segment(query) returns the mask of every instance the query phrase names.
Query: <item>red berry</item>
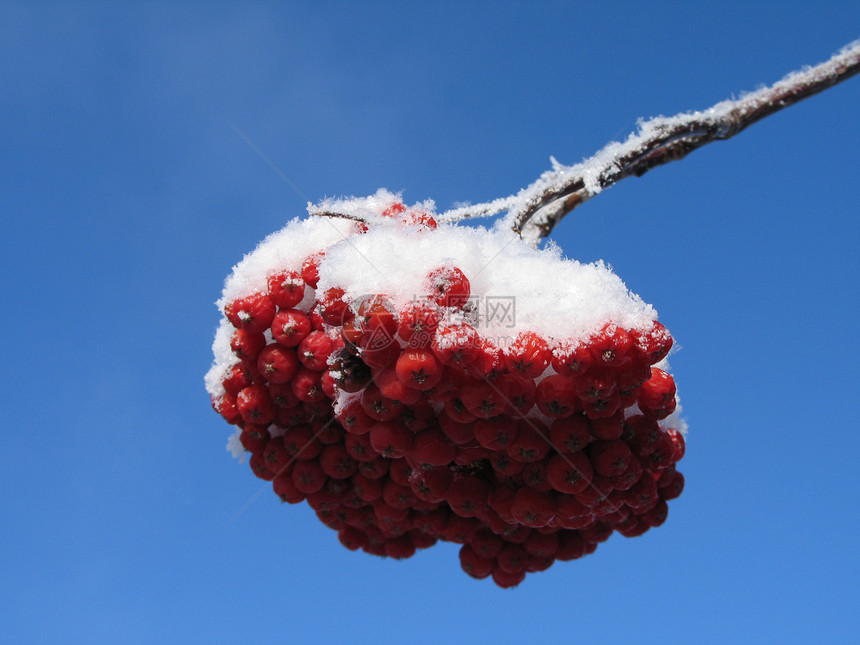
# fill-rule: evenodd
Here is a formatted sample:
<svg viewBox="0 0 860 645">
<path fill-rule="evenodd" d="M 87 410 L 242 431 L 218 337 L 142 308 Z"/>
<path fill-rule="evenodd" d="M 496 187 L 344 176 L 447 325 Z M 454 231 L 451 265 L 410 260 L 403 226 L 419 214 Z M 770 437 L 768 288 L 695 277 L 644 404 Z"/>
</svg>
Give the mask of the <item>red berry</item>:
<svg viewBox="0 0 860 645">
<path fill-rule="evenodd" d="M 546 526 L 555 514 L 557 510 L 554 497 L 550 494 L 542 493 L 527 487 L 522 487 L 515 493 L 511 507 L 511 512 L 514 518 L 522 525 L 533 528 Z"/>
<path fill-rule="evenodd" d="M 501 486 L 492 489 L 488 498 L 488 504 L 491 510 L 495 512 L 502 519 L 509 524 L 516 522 L 511 511 L 513 500 L 516 494 L 516 490 L 512 488 Z"/>
<path fill-rule="evenodd" d="M 266 466 L 262 453 L 254 453 L 249 460 L 249 465 L 256 476 L 262 479 L 269 481 L 273 480 L 275 477 L 275 473 L 271 472 Z"/>
<path fill-rule="evenodd" d="M 659 493 L 662 499 L 667 500 L 675 499 L 682 493 L 685 481 L 683 474 L 678 471 L 671 471 L 671 475 L 664 481 L 663 475 L 658 482 Z"/>
<path fill-rule="evenodd" d="M 480 419 L 488 419 L 499 415 L 505 410 L 506 402 L 504 394 L 498 386 L 488 381 L 471 379 L 464 382 L 459 397 L 468 411 Z"/>
<path fill-rule="evenodd" d="M 591 516 L 592 512 L 591 508 L 585 505 L 577 499 L 574 495 L 568 494 L 556 494 L 557 510 L 557 518 L 562 519 L 583 518 L 587 518 Z M 586 525 L 587 521 L 581 525 Z"/>
<path fill-rule="evenodd" d="M 257 359 L 257 367 L 263 377 L 271 383 L 285 383 L 291 380 L 300 366 L 298 359 L 294 350 L 275 343 L 271 343 L 261 351 Z"/>
<path fill-rule="evenodd" d="M 359 399 L 355 398 L 338 408 L 336 413 L 336 417 L 340 424 L 348 433 L 357 434 L 366 434 L 372 426 L 374 421 L 364 410 Z"/>
<path fill-rule="evenodd" d="M 373 368 L 382 368 L 394 364 L 400 355 L 401 351 L 400 344 L 383 329 L 380 328 L 363 336 L 358 349 L 358 354 L 364 363 Z"/>
<path fill-rule="evenodd" d="M 639 459 L 633 457 L 630 461 L 626 470 L 620 474 L 610 477 L 611 484 L 615 490 L 620 491 L 629 490 L 639 479 L 643 472 L 643 468 Z"/>
<path fill-rule="evenodd" d="M 533 332 L 524 332 L 519 334 L 513 342 L 505 351 L 505 359 L 508 370 L 514 373 L 518 373 L 532 379 L 539 377 L 549 364 L 552 354 L 545 340 Z"/>
<path fill-rule="evenodd" d="M 476 533 L 481 527 L 481 522 L 473 517 L 469 517 L 461 516 L 455 513 L 451 513 L 445 526 L 441 533 L 441 537 L 451 542 L 459 544 L 465 544 L 470 542 Z"/>
<path fill-rule="evenodd" d="M 292 470 L 292 477 L 295 487 L 304 494 L 311 494 L 322 490 L 326 483 L 327 477 L 318 462 L 314 460 L 296 461 Z"/>
<path fill-rule="evenodd" d="M 273 403 L 280 408 L 287 409 L 294 408 L 302 402 L 295 396 L 289 383 L 269 383 L 268 387 Z"/>
<path fill-rule="evenodd" d="M 328 360 L 330 356 L 336 348 L 335 340 L 325 333 L 321 331 L 311 331 L 301 342 L 297 350 L 298 358 L 305 367 L 311 370 L 321 371 L 326 369 Z"/>
<path fill-rule="evenodd" d="M 293 308 L 303 300 L 305 284 L 300 274 L 294 271 L 284 271 L 269 276 L 267 280 L 268 292 L 269 296 L 277 307 L 282 310 Z"/>
<path fill-rule="evenodd" d="M 612 491 L 611 481 L 607 478 L 596 473 L 592 478 L 591 484 L 575 495 L 577 500 L 594 511 L 594 510 L 600 503 L 605 502 Z"/>
<path fill-rule="evenodd" d="M 302 264 L 301 275 L 306 284 L 313 289 L 316 289 L 319 278 L 319 266 L 321 261 L 324 256 L 324 252 L 320 252 L 306 258 Z"/>
<path fill-rule="evenodd" d="M 383 396 L 381 392 L 377 386 L 372 384 L 365 388 L 361 395 L 360 401 L 363 408 L 368 415 L 377 421 L 384 422 L 389 422 L 396 418 L 402 409 L 402 404 L 398 401 L 393 400 Z"/>
<path fill-rule="evenodd" d="M 476 532 L 469 544 L 475 554 L 488 559 L 495 558 L 501 550 L 505 543 L 502 537 L 486 529 L 482 529 Z"/>
<path fill-rule="evenodd" d="M 657 420 L 665 419 L 673 413 L 676 407 L 676 402 L 673 398 L 669 403 L 659 408 L 652 408 L 642 404 L 639 405 L 641 413 L 651 418 Z"/>
<path fill-rule="evenodd" d="M 591 419 L 611 418 L 621 409 L 621 398 L 619 392 L 615 391 L 604 399 L 590 400 L 583 401 L 583 413 Z"/>
<path fill-rule="evenodd" d="M 636 332 L 631 333 L 637 350 L 643 355 L 647 363 L 651 365 L 656 364 L 668 354 L 673 344 L 673 340 L 667 329 L 660 323 L 655 321 L 651 329 L 644 333 Z"/>
<path fill-rule="evenodd" d="M 424 229 L 435 230 L 437 227 L 437 221 L 429 214 L 422 211 L 410 211 L 404 218 L 404 223 L 409 226 L 416 226 L 420 229 Z"/>
<path fill-rule="evenodd" d="M 492 572 L 492 578 L 496 585 L 502 588 L 512 588 L 517 586 L 525 579 L 526 573 L 525 571 L 512 572 L 507 572 L 499 568 L 495 568 Z"/>
<path fill-rule="evenodd" d="M 494 567 L 494 563 L 493 559 L 480 555 L 468 544 L 464 544 L 461 548 L 459 553 L 459 557 L 462 569 L 470 576 L 477 579 L 482 579 L 491 575 Z"/>
<path fill-rule="evenodd" d="M 337 444 L 328 445 L 324 448 L 319 458 L 319 462 L 322 469 L 328 476 L 337 479 L 344 479 L 350 477 L 356 473 L 358 466 L 356 460 L 350 455 L 345 447 L 341 442 Z"/>
<path fill-rule="evenodd" d="M 267 428 L 268 426 L 264 424 L 259 425 L 255 424 L 246 423 L 244 428 L 240 436 L 240 440 L 244 448 L 248 451 L 254 453 L 261 452 L 270 438 L 270 435 Z"/>
<path fill-rule="evenodd" d="M 549 435 L 550 443 L 558 453 L 567 454 L 583 450 L 591 440 L 591 436 L 589 432 L 589 422 L 584 416 L 576 414 L 571 416 L 554 420 L 551 426 Z"/>
<path fill-rule="evenodd" d="M 455 465 L 465 466 L 471 469 L 478 469 L 484 465 L 482 462 L 492 454 L 490 450 L 479 445 L 475 442 L 471 442 L 467 445 L 457 445 L 457 455 L 454 461 Z"/>
<path fill-rule="evenodd" d="M 392 400 L 408 405 L 417 403 L 421 397 L 421 392 L 406 386 L 397 376 L 395 365 L 389 365 L 388 367 L 372 370 L 373 379 L 383 396 Z"/>
<path fill-rule="evenodd" d="M 434 387 L 441 381 L 443 373 L 443 365 L 431 350 L 424 348 L 406 348 L 399 356 L 396 363 L 396 376 L 405 385 L 416 390 L 426 391 Z"/>
<path fill-rule="evenodd" d="M 454 461 L 457 453 L 457 448 L 445 435 L 438 427 L 433 427 L 421 431 L 414 435 L 409 456 L 413 460 L 423 467 L 430 466 L 445 466 Z"/>
<path fill-rule="evenodd" d="M 439 312 L 434 304 L 417 301 L 413 301 L 404 306 L 399 313 L 397 331 L 400 338 L 412 348 L 419 348 L 428 346 L 432 340 L 440 319 Z"/>
<path fill-rule="evenodd" d="M 593 477 L 592 465 L 583 452 L 575 452 L 570 454 L 560 454 L 552 456 L 546 466 L 546 478 L 551 487 L 559 492 L 572 495 L 580 492 L 589 486 Z"/>
<path fill-rule="evenodd" d="M 346 300 L 344 290 L 338 287 L 332 287 L 327 290 L 319 297 L 318 302 L 320 309 L 320 314 L 326 323 L 337 326 L 341 325 L 348 319 L 352 317 L 352 313 Z"/>
<path fill-rule="evenodd" d="M 634 415 L 624 420 L 624 438 L 637 456 L 644 456 L 653 451 L 657 444 L 661 431 L 656 421 L 643 415 Z"/>
<path fill-rule="evenodd" d="M 552 351 L 551 363 L 554 370 L 559 374 L 563 374 L 571 376 L 579 376 L 585 373 L 594 362 L 588 346 L 584 343 L 567 341 L 560 344 Z"/>
<path fill-rule="evenodd" d="M 480 380 L 496 381 L 506 368 L 503 352 L 488 339 L 483 338 L 479 339 L 478 350 L 474 359 L 466 368 L 467 375 Z"/>
<path fill-rule="evenodd" d="M 397 559 L 405 559 L 414 555 L 416 551 L 415 546 L 408 535 L 404 535 L 388 539 L 385 543 L 385 555 Z"/>
<path fill-rule="evenodd" d="M 607 399 L 608 397 L 617 392 L 617 383 L 613 373 L 609 370 L 605 368 L 594 368 L 582 377 L 575 381 L 575 389 L 578 396 L 586 402 L 594 402 Z"/>
<path fill-rule="evenodd" d="M 634 509 L 643 509 L 648 507 L 658 499 L 658 491 L 656 483 L 653 477 L 642 475 L 634 486 L 624 492 L 625 500 L 626 504 Z"/>
<path fill-rule="evenodd" d="M 461 385 L 465 378 L 463 373 L 450 366 L 444 366 L 442 373 L 442 377 L 439 383 L 425 393 L 424 397 L 428 402 L 442 404 L 458 396 L 460 391 Z"/>
<path fill-rule="evenodd" d="M 480 517 L 485 515 L 490 488 L 484 479 L 475 476 L 464 476 L 453 481 L 447 493 L 447 501 L 453 512 L 463 517 Z"/>
<path fill-rule="evenodd" d="M 651 370 L 648 364 L 638 356 L 634 351 L 629 354 L 630 359 L 623 365 L 615 370 L 616 378 L 619 390 L 631 390 L 636 388 L 651 376 Z"/>
<path fill-rule="evenodd" d="M 499 385 L 506 393 L 509 406 L 509 412 L 516 416 L 524 416 L 534 407 L 536 399 L 536 388 L 534 380 L 523 375 L 517 374 L 506 374 L 496 380 Z"/>
<path fill-rule="evenodd" d="M 255 361 L 261 351 L 266 345 L 266 341 L 265 337 L 262 333 L 250 331 L 246 329 L 238 329 L 232 334 L 230 343 L 232 352 L 239 358 L 245 361 Z"/>
<path fill-rule="evenodd" d="M 627 444 L 621 440 L 612 441 L 598 441 L 589 445 L 588 454 L 594 469 L 603 476 L 610 477 L 621 474 L 626 471 L 631 460 L 635 458 Z"/>
<path fill-rule="evenodd" d="M 238 329 L 245 329 L 252 332 L 260 333 L 265 331 L 270 326 L 275 313 L 275 305 L 266 294 L 258 292 L 230 302 L 225 307 L 225 314 L 230 322 Z"/>
<path fill-rule="evenodd" d="M 407 404 L 403 405 L 400 413 L 397 418 L 406 428 L 413 432 L 418 432 L 427 428 L 436 423 L 437 417 L 435 410 L 425 401 L 420 401 L 415 404 Z"/>
<path fill-rule="evenodd" d="M 241 390 L 236 397 L 236 407 L 243 420 L 248 423 L 265 424 L 271 422 L 274 417 L 274 412 L 269 392 L 265 386 L 257 384 L 253 384 Z"/>
<path fill-rule="evenodd" d="M 573 380 L 568 376 L 556 374 L 545 377 L 536 387 L 536 402 L 541 411 L 549 416 L 557 418 L 571 416 L 576 410 L 578 400 L 575 390 Z"/>
<path fill-rule="evenodd" d="M 547 481 L 546 474 L 546 460 L 542 460 L 535 462 L 525 463 L 519 475 L 524 485 L 543 493 L 549 492 L 553 486 Z"/>
<path fill-rule="evenodd" d="M 589 349 L 596 365 L 604 367 L 618 367 L 628 362 L 628 355 L 633 345 L 633 341 L 627 331 L 614 324 L 608 324 L 596 335 L 589 340 Z"/>
<path fill-rule="evenodd" d="M 348 453 L 359 462 L 374 461 L 378 455 L 371 445 L 368 431 L 368 433 L 360 434 L 347 433 L 344 439 L 344 445 Z"/>
<path fill-rule="evenodd" d="M 405 456 L 409 450 L 411 446 L 413 435 L 399 424 L 379 422 L 375 424 L 371 429 L 369 434 L 372 447 L 378 454 L 384 457 L 394 459 Z"/>
<path fill-rule="evenodd" d="M 326 371 L 321 373 L 320 385 L 327 399 L 335 400 L 338 396 L 338 386 L 332 377 L 330 372 Z"/>
<path fill-rule="evenodd" d="M 391 338 L 397 333 L 398 321 L 396 310 L 392 302 L 383 295 L 375 295 L 364 299 L 356 305 L 352 305 L 356 308 L 356 316 L 359 322 L 359 326 L 364 332 L 371 333 L 377 331 L 383 331 L 386 337 Z"/>
<path fill-rule="evenodd" d="M 396 202 L 382 211 L 381 216 L 391 218 L 393 218 L 405 212 L 406 208 L 401 202 Z"/>
<path fill-rule="evenodd" d="M 676 389 L 673 377 L 666 372 L 657 368 L 651 368 L 650 378 L 642 383 L 639 398 L 640 407 L 643 405 L 649 408 L 661 408 L 665 407 L 673 401 L 676 393 Z"/>
<path fill-rule="evenodd" d="M 547 435 L 547 429 L 541 426 L 537 420 L 529 420 L 518 423 L 518 431 L 515 437 L 508 445 L 507 452 L 512 459 L 525 463 L 535 462 L 544 458 L 550 450 L 550 446 L 546 439 Z"/>
<path fill-rule="evenodd" d="M 587 544 L 578 531 L 564 531 L 559 533 L 559 547 L 556 553 L 556 559 L 563 561 L 568 561 L 580 558 L 587 553 Z"/>
<path fill-rule="evenodd" d="M 668 506 L 664 499 L 658 499 L 652 508 L 638 515 L 639 520 L 651 527 L 656 527 L 662 525 L 667 518 L 668 512 Z"/>
<path fill-rule="evenodd" d="M 410 509 L 412 505 L 417 499 L 410 486 L 398 483 L 390 479 L 383 484 L 382 498 L 388 505 L 396 509 Z"/>
<path fill-rule="evenodd" d="M 684 436 L 677 430 L 673 428 L 669 428 L 667 431 L 673 442 L 675 448 L 673 458 L 673 463 L 681 460 L 685 454 L 686 446 Z"/>
<path fill-rule="evenodd" d="M 293 394 L 300 400 L 304 402 L 313 403 L 319 402 L 325 399 L 325 394 L 321 385 L 321 373 L 304 367 L 300 367 L 296 372 L 290 383 Z"/>
<path fill-rule="evenodd" d="M 361 360 L 344 349 L 340 349 L 333 352 L 329 359 L 330 363 L 329 372 L 340 390 L 347 393 L 355 393 L 360 391 L 370 384 L 372 375 L 369 367 Z"/>
<path fill-rule="evenodd" d="M 346 526 L 338 532 L 338 538 L 342 545 L 351 550 L 355 551 L 367 545 L 367 534 L 354 527 Z"/>
<path fill-rule="evenodd" d="M 523 547 L 529 555 L 541 558 L 553 558 L 558 549 L 560 540 L 557 532 L 547 533 L 543 533 L 539 531 L 534 531 L 529 536 L 522 544 Z"/>
<path fill-rule="evenodd" d="M 613 440 L 621 438 L 624 428 L 624 411 L 619 409 L 610 415 L 599 418 L 589 418 L 589 430 L 592 437 L 601 440 Z"/>
<path fill-rule="evenodd" d="M 513 460 L 505 451 L 493 451 L 488 458 L 495 472 L 497 477 L 501 480 L 521 473 L 524 469 L 525 463 Z"/>
<path fill-rule="evenodd" d="M 422 469 L 416 470 L 410 475 L 409 482 L 413 492 L 419 499 L 435 503 L 443 502 L 446 498 L 451 484 L 453 480 L 452 474 L 449 468 L 443 466 L 427 469 Z"/>
<path fill-rule="evenodd" d="M 292 478 L 292 471 L 286 471 L 280 473 L 273 478 L 273 489 L 276 494 L 280 498 L 282 502 L 293 504 L 299 503 L 305 500 L 306 496 L 295 485 Z"/>
<path fill-rule="evenodd" d="M 312 460 L 316 458 L 321 452 L 323 447 L 321 443 L 313 434 L 310 425 L 303 424 L 290 426 L 282 436 L 282 442 L 289 455 L 299 461 Z"/>
<path fill-rule="evenodd" d="M 496 451 L 505 451 L 515 437 L 518 430 L 517 425 L 511 418 L 504 416 L 498 416 L 491 419 L 478 421 L 473 425 L 475 438 L 483 447 Z"/>
<path fill-rule="evenodd" d="M 355 473 L 352 477 L 353 492 L 364 502 L 369 503 L 381 498 L 383 485 L 380 479 L 370 479 L 359 473 Z"/>
<path fill-rule="evenodd" d="M 295 309 L 289 309 L 280 311 L 275 315 L 271 326 L 272 336 L 279 344 L 289 347 L 297 347 L 310 332 L 312 328 L 310 319 L 305 313 Z"/>
<path fill-rule="evenodd" d="M 474 436 L 472 422 L 461 423 L 445 415 L 441 415 L 438 419 L 441 428 L 443 432 L 454 444 L 459 445 L 465 444 L 475 438 Z"/>
<path fill-rule="evenodd" d="M 675 451 L 675 445 L 670 434 L 661 428 L 656 442 L 655 442 L 653 450 L 643 457 L 643 465 L 654 472 L 666 467 L 673 463 Z"/>
<path fill-rule="evenodd" d="M 429 298 L 438 305 L 446 307 L 461 308 L 467 303 L 471 292 L 470 284 L 464 273 L 455 267 L 440 267 L 430 272 L 427 277 Z"/>
<path fill-rule="evenodd" d="M 465 323 L 446 325 L 439 325 L 431 345 L 432 350 L 442 363 L 463 370 L 476 358 L 479 351 L 479 337 L 477 331 L 471 326 Z"/>
<path fill-rule="evenodd" d="M 271 472 L 277 474 L 287 469 L 287 467 L 291 462 L 290 456 L 284 446 L 281 437 L 274 437 L 267 441 L 261 453 L 267 468 Z"/>
<path fill-rule="evenodd" d="M 389 467 L 389 462 L 390 461 L 378 455 L 376 458 L 366 461 L 359 461 L 359 470 L 361 474 L 370 479 L 378 479 L 383 477 L 387 474 Z"/>
<path fill-rule="evenodd" d="M 460 398 L 452 398 L 454 399 L 447 400 L 444 405 L 444 410 L 447 417 L 461 424 L 468 424 L 477 420 L 477 417 L 468 410 Z"/>
<path fill-rule="evenodd" d="M 235 396 L 242 389 L 253 383 L 253 376 L 248 363 L 242 362 L 233 365 L 228 369 L 226 374 L 222 381 L 222 385 L 227 393 Z"/>
<path fill-rule="evenodd" d="M 311 322 L 312 330 L 322 331 L 326 331 L 326 324 L 320 312 L 320 304 L 316 302 L 308 313 L 308 316 Z"/>
</svg>

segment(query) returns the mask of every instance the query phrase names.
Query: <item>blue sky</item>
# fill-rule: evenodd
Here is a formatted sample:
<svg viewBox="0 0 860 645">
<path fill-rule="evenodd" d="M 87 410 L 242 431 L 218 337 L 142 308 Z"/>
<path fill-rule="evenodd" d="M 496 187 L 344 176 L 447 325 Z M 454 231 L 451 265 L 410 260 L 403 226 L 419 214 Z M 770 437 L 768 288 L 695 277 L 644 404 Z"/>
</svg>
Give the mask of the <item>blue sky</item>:
<svg viewBox="0 0 860 645">
<path fill-rule="evenodd" d="M 572 164 L 633 129 L 637 118 L 701 108 L 825 59 L 860 34 L 857 2 L 710 3 L 446 2 L 429 4 L 388 2 L 190 3 L 1 3 L 0 13 L 0 188 L 4 355 L 2 375 L 3 429 L 0 638 L 5 643 L 139 643 L 520 641 L 645 642 L 846 642 L 859 638 L 858 601 L 857 366 L 859 78 L 760 122 L 731 141 L 710 145 L 684 160 L 614 187 L 569 216 L 552 237 L 572 258 L 608 261 L 633 290 L 652 303 L 683 349 L 671 361 L 691 429 L 682 469 L 688 486 L 662 527 L 632 541 L 616 536 L 582 561 L 558 564 L 508 592 L 460 573 L 454 545 L 440 545 L 400 563 L 346 551 L 306 506 L 282 506 L 268 490 L 252 501 L 261 483 L 223 450 L 230 429 L 212 412 L 202 383 L 219 314 L 213 304 L 231 267 L 263 237 L 326 196 L 402 190 L 408 202 L 433 198 L 442 210 L 460 201 L 480 202 L 515 192 L 549 167 L 549 155 Z M 300 191 L 296 193 L 235 131 L 242 131 Z"/>
</svg>

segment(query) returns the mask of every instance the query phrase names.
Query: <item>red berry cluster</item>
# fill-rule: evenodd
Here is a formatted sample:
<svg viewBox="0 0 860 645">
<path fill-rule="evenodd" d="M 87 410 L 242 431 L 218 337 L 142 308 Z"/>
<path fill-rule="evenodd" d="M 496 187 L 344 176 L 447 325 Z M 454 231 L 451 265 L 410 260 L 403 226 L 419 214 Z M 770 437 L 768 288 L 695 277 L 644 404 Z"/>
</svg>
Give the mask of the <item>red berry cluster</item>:
<svg viewBox="0 0 860 645">
<path fill-rule="evenodd" d="M 337 287 L 316 293 L 308 311 L 298 309 L 307 289 L 317 289 L 320 254 L 295 267 L 269 276 L 266 289 L 232 301 L 224 309 L 234 329 L 230 345 L 237 359 L 222 380 L 224 394 L 212 402 L 216 410 L 230 423 L 241 427 L 240 443 L 251 453 L 250 464 L 256 476 L 272 482 L 275 493 L 286 503 L 307 502 L 347 548 L 404 559 L 442 539 L 460 544 L 461 567 L 474 578 L 491 577 L 501 587 L 517 586 L 527 574 L 590 553 L 614 531 L 631 538 L 665 522 L 668 501 L 680 495 L 685 480 L 674 464 L 684 455 L 684 437 L 658 423 L 675 409 L 675 384 L 670 374 L 651 366 L 667 355 L 673 339 L 659 322 L 644 334 L 609 324 L 585 342 L 548 341 L 531 332 L 522 333 L 507 347 L 498 347 L 470 325 L 446 314 L 464 307 L 471 293 L 468 278 L 456 267 L 440 267 L 426 275 L 425 298 L 397 307 L 382 294 L 352 302 Z"/>
</svg>

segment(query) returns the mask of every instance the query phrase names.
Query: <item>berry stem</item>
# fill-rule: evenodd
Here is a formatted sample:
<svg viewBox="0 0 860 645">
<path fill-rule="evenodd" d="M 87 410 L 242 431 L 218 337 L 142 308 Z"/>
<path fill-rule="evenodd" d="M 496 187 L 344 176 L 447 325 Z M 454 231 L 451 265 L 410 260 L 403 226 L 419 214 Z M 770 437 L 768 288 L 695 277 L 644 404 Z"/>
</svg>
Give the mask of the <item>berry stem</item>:
<svg viewBox="0 0 860 645">
<path fill-rule="evenodd" d="M 632 133 L 624 143 L 611 142 L 589 159 L 573 166 L 564 166 L 553 160 L 553 169 L 545 172 L 538 180 L 515 195 L 485 203 L 451 210 L 436 218 L 441 222 L 493 216 L 507 211 L 505 219 L 519 236 L 537 244 L 550 233 L 563 217 L 604 189 L 629 176 L 640 176 L 658 166 L 681 159 L 691 152 L 713 141 L 726 140 L 763 118 L 837 84 L 860 72 L 860 39 L 847 46 L 824 63 L 791 74 L 773 85 L 748 94 L 739 99 L 723 101 L 704 111 L 679 114 L 671 118 L 657 117 L 640 123 L 638 133 Z"/>
<path fill-rule="evenodd" d="M 315 216 L 337 218 L 350 220 L 360 222 L 365 222 L 365 220 L 360 217 L 353 215 L 344 213 L 340 213 L 331 211 L 322 211 L 313 209 L 309 209 L 310 215 Z"/>
</svg>

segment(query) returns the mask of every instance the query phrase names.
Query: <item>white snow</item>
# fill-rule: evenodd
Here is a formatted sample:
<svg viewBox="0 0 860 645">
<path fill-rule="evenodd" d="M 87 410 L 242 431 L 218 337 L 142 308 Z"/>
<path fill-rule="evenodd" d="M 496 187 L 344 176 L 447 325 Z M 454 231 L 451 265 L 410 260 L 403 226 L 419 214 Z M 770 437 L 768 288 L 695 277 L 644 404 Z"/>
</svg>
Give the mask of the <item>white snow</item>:
<svg viewBox="0 0 860 645">
<path fill-rule="evenodd" d="M 324 212 L 330 208 L 372 221 L 368 233 L 354 234 L 354 221 L 322 216 L 291 220 L 282 230 L 271 235 L 234 267 L 218 303 L 220 308 L 233 299 L 265 288 L 268 275 L 283 270 L 298 270 L 307 256 L 326 250 L 319 268 L 320 278 L 317 293 L 338 285 L 352 301 L 374 294 L 384 294 L 397 308 L 426 294 L 426 274 L 440 266 L 457 266 L 471 282 L 471 303 L 479 317 L 469 320 L 481 336 L 493 340 L 500 348 L 509 344 L 520 331 L 534 331 L 549 341 L 583 340 L 611 321 L 628 329 L 647 330 L 658 316 L 653 307 L 628 290 L 623 281 L 601 262 L 585 264 L 564 257 L 555 244 L 539 250 L 502 227 L 490 228 L 442 224 L 435 230 L 405 226 L 389 218 L 379 218 L 377 214 L 400 197 L 383 189 L 371 197 L 324 202 L 310 212 Z M 224 394 L 220 382 L 228 368 L 236 361 L 229 344 L 232 327 L 224 318 L 213 342 L 214 363 L 206 378 L 207 391 L 216 398 Z M 307 311 L 312 303 L 313 292 L 309 287 L 299 308 Z M 432 202 L 425 202 L 414 207 L 432 213 Z"/>
</svg>

